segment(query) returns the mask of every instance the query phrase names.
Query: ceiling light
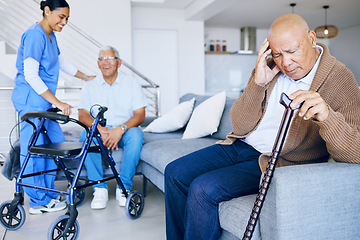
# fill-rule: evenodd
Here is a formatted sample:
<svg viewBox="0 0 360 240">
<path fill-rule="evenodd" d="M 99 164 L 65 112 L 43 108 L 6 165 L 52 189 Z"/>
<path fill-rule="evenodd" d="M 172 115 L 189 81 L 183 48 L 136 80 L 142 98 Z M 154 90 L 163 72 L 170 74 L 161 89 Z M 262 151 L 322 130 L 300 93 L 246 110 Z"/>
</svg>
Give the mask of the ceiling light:
<svg viewBox="0 0 360 240">
<path fill-rule="evenodd" d="M 290 3 L 290 5 L 292 8 L 292 13 L 294 13 L 294 8 L 296 5 L 296 3 Z"/>
<path fill-rule="evenodd" d="M 317 38 L 332 38 L 336 36 L 337 36 L 338 32 L 338 28 L 336 26 L 332 25 L 328 25 L 327 22 L 327 10 L 329 7 L 328 5 L 324 5 L 323 7 L 325 10 L 325 25 L 319 26 L 315 28 L 315 31 Z"/>
</svg>

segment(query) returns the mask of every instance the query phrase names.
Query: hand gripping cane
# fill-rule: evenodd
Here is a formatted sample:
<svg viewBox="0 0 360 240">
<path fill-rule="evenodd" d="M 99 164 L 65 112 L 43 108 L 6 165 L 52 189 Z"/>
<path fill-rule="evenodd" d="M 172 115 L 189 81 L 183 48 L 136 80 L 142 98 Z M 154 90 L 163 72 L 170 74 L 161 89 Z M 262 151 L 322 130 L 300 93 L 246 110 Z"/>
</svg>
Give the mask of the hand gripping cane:
<svg viewBox="0 0 360 240">
<path fill-rule="evenodd" d="M 287 134 L 292 118 L 294 114 L 295 110 L 299 108 L 299 106 L 293 109 L 290 106 L 291 101 L 285 93 L 282 92 L 280 102 L 283 106 L 284 104 L 285 109 L 278 133 L 273 148 L 271 156 L 266 169 L 265 174 L 262 180 L 260 189 L 253 207 L 251 215 L 247 225 L 246 230 L 242 239 L 245 240 L 250 240 L 252 236 L 264 201 L 274 172 L 275 168 L 277 162 Z"/>
</svg>

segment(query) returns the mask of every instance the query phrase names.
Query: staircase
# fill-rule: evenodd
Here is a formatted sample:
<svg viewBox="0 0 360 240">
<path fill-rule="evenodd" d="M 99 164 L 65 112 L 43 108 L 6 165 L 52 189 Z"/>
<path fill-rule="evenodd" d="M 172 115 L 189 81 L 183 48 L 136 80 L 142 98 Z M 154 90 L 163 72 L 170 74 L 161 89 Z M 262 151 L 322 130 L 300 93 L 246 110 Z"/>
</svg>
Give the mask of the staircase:
<svg viewBox="0 0 360 240">
<path fill-rule="evenodd" d="M 41 20 L 41 13 L 39 9 L 40 0 L 0 0 L 0 100 L 0 109 L 2 113 L 2 117 L 0 121 L 0 161 L 8 152 L 10 148 L 9 141 L 9 134 L 12 128 L 17 123 L 17 116 L 10 99 L 16 73 L 15 62 L 16 64 L 16 54 L 23 32 L 32 24 Z M 75 66 L 81 71 L 89 75 L 98 74 L 98 67 L 94 59 L 97 59 L 99 50 L 102 45 L 73 24 L 70 21 L 60 34 L 56 35 L 61 53 L 65 56 L 67 61 Z M 148 99 L 149 106 L 146 110 L 147 116 L 159 116 L 159 86 L 154 83 L 128 64 L 123 58 L 122 60 L 122 66 L 127 68 L 123 71 L 132 73 L 142 86 L 145 94 Z M 57 93 L 57 98 L 70 104 L 76 108 L 77 107 L 82 85 L 82 81 L 76 78 L 72 77 L 60 72 L 59 83 Z M 71 117 L 77 118 L 77 111 L 74 111 Z M 18 134 L 17 129 L 13 134 L 15 139 Z"/>
</svg>

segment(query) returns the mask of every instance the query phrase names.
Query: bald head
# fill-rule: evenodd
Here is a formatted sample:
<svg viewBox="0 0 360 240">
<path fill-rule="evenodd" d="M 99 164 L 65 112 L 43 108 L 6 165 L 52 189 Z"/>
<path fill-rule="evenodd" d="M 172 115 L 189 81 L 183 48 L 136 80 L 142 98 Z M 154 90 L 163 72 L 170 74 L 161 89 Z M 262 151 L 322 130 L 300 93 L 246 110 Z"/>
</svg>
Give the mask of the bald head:
<svg viewBox="0 0 360 240">
<path fill-rule="evenodd" d="M 281 16 L 274 21 L 271 26 L 268 35 L 268 39 L 272 38 L 273 37 L 277 37 L 280 35 L 285 33 L 290 34 L 294 34 L 303 36 L 307 34 L 309 32 L 309 28 L 308 25 L 304 19 L 300 16 L 296 14 L 287 14 L 282 16 Z"/>
<path fill-rule="evenodd" d="M 296 14 L 286 14 L 276 19 L 271 26 L 269 31 L 268 38 L 267 38 L 273 59 L 275 63 L 281 71 L 292 79 L 297 80 L 302 78 L 308 74 L 314 65 L 320 52 L 316 47 L 316 35 L 314 31 L 309 31 L 308 25 L 304 19 Z"/>
</svg>

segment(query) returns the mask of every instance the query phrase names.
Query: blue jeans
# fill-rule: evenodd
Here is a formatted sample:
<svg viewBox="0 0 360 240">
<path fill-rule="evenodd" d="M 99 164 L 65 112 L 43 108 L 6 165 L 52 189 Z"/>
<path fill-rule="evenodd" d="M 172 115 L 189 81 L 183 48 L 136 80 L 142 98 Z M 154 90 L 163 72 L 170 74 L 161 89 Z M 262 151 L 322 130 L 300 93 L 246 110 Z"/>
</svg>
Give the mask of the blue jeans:
<svg viewBox="0 0 360 240">
<path fill-rule="evenodd" d="M 133 184 L 132 179 L 134 177 L 136 168 L 140 158 L 140 153 L 143 145 L 144 139 L 143 134 L 140 128 L 135 127 L 127 130 L 120 140 L 118 144 L 119 147 L 123 148 L 124 152 L 123 157 L 120 168 L 120 178 L 125 187 L 126 190 L 131 190 L 132 184 Z M 101 154 L 97 153 L 88 153 L 84 164 L 87 170 L 88 179 L 92 181 L 102 180 L 104 177 Z M 93 187 L 104 188 L 108 188 L 105 182 L 94 185 Z M 80 137 L 80 141 L 84 141 L 87 132 L 83 131 Z"/>
<path fill-rule="evenodd" d="M 218 207 L 220 202 L 245 195 L 253 194 L 258 192 L 261 172 L 258 162 L 258 158 L 261 153 L 239 139 L 231 145 L 214 145 L 192 153 L 168 164 L 165 170 L 165 199 L 166 221 L 166 234 L 168 240 L 185 239 L 198 240 L 202 239 L 207 240 L 220 238 L 221 230 L 218 215 Z"/>
<path fill-rule="evenodd" d="M 29 160 L 23 174 L 30 174 L 36 172 L 54 169 L 58 169 L 53 159 L 48 157 L 32 155 Z M 24 191 L 30 198 L 29 204 L 31 208 L 37 205 L 47 205 L 51 200 L 56 198 L 58 194 L 56 193 L 46 191 L 27 187 L 23 187 Z M 33 127 L 26 121 L 21 122 L 20 139 L 20 164 L 23 165 L 26 156 L 28 152 L 28 147 L 29 141 L 33 133 Z M 47 174 L 43 174 L 41 175 L 24 178 L 23 177 L 22 182 L 27 184 L 54 189 L 56 188 L 54 183 L 56 176 Z M 44 124 L 44 125 L 47 130 L 47 134 L 53 143 L 62 142 L 66 140 L 58 123 L 47 119 Z M 45 111 L 48 109 L 41 107 L 30 107 L 26 108 L 25 106 L 23 111 L 19 111 L 19 115 L 21 116 L 29 111 Z M 36 145 L 48 143 L 42 134 L 41 134 L 37 140 Z M 40 121 L 38 118 L 32 118 L 30 119 L 37 127 Z"/>
</svg>

